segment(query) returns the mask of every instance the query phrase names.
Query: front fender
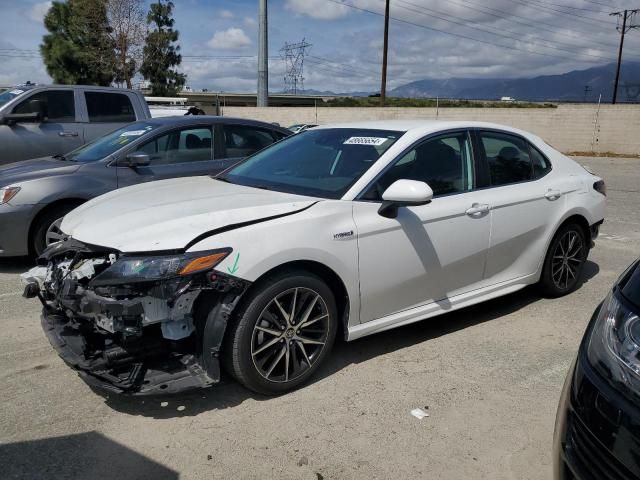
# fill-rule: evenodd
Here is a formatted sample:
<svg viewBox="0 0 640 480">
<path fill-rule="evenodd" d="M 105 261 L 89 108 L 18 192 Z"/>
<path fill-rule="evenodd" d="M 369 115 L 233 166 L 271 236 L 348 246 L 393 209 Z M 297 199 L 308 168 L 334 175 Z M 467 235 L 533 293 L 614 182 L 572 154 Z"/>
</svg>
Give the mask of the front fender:
<svg viewBox="0 0 640 480">
<path fill-rule="evenodd" d="M 299 261 L 310 261 L 322 264 L 332 270 L 343 281 L 349 297 L 350 315 L 349 324 L 359 323 L 359 312 L 358 249 L 351 203 L 343 201 L 323 201 L 302 212 L 268 221 L 228 231 L 206 238 L 189 248 L 189 251 L 199 251 L 227 247 L 231 247 L 234 251 L 215 268 L 225 273 L 252 282 L 274 269 L 288 263 Z"/>
</svg>

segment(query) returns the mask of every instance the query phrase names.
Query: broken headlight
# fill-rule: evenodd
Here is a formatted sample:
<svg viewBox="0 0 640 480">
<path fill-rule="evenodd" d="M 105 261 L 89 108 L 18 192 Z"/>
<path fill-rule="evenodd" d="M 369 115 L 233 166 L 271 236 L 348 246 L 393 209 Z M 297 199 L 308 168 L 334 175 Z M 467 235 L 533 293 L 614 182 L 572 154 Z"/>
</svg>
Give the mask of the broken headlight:
<svg viewBox="0 0 640 480">
<path fill-rule="evenodd" d="M 631 392 L 636 395 L 640 395 L 640 319 L 620 293 L 614 290 L 606 298 L 601 307 L 588 344 L 587 355 L 592 366 L 614 385 L 626 392 Z"/>
<path fill-rule="evenodd" d="M 145 282 L 156 281 L 178 277 L 182 277 L 212 269 L 231 253 L 231 248 L 211 251 L 171 255 L 121 256 L 114 264 L 94 278 L 90 285 L 94 287 Z"/>
</svg>

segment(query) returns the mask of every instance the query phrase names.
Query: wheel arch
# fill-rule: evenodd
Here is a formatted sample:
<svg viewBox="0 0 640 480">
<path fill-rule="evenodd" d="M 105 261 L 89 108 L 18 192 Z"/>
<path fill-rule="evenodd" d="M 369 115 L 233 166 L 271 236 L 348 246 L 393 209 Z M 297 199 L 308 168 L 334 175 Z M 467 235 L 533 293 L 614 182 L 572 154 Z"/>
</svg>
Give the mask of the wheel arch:
<svg viewBox="0 0 640 480">
<path fill-rule="evenodd" d="M 564 216 L 561 219 L 554 227 L 546 242 L 544 253 L 539 264 L 537 278 L 539 279 L 543 269 L 545 260 L 550 247 L 551 243 L 560 229 L 564 226 L 570 223 L 577 223 L 582 229 L 585 235 L 585 238 L 590 246 L 591 238 L 590 225 L 586 215 L 582 212 L 578 210 L 571 211 Z"/>
<path fill-rule="evenodd" d="M 29 250 L 32 254 L 34 250 L 34 245 L 33 245 L 35 230 L 39 220 L 45 215 L 54 209 L 66 206 L 70 206 L 75 208 L 89 200 L 77 197 L 71 197 L 69 198 L 59 199 L 44 206 L 35 214 L 30 223 L 28 233 L 28 242 Z"/>
<path fill-rule="evenodd" d="M 339 321 L 338 320 L 339 329 L 338 334 L 341 334 L 346 340 L 348 329 L 348 323 L 350 311 L 350 300 L 347 288 L 341 277 L 330 267 L 320 262 L 312 260 L 294 260 L 279 265 L 261 274 L 252 284 L 244 295 L 261 283 L 264 280 L 285 270 L 302 270 L 314 274 L 323 280 L 331 290 L 335 298 Z"/>
</svg>

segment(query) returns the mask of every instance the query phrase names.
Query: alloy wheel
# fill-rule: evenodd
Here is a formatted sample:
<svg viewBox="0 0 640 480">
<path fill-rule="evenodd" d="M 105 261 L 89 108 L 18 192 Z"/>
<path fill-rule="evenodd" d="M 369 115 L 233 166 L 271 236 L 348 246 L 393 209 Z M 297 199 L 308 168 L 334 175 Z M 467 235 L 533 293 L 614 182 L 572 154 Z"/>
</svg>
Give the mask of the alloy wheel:
<svg viewBox="0 0 640 480">
<path fill-rule="evenodd" d="M 47 229 L 45 235 L 45 242 L 46 248 L 53 244 L 62 241 L 64 237 L 64 235 L 60 228 L 63 220 L 63 216 L 54 221 Z"/>
<path fill-rule="evenodd" d="M 251 344 L 251 355 L 255 367 L 262 377 L 271 382 L 286 382 L 294 380 L 310 369 L 321 355 L 329 336 L 330 323 L 328 307 L 320 294 L 308 288 L 299 287 L 284 291 L 271 300 L 261 313 L 253 330 Z"/>
<path fill-rule="evenodd" d="M 577 279 L 580 267 L 584 260 L 584 251 L 585 247 L 583 239 L 579 233 L 574 230 L 568 230 L 560 239 L 556 246 L 552 259 L 551 269 L 552 279 L 556 287 L 563 290 L 568 289 Z"/>
</svg>

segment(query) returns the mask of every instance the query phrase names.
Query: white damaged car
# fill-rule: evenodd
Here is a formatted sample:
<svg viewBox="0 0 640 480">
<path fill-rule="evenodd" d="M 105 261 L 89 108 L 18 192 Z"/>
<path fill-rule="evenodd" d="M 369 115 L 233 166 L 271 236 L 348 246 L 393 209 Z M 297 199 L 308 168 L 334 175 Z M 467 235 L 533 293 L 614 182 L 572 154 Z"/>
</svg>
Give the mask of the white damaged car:
<svg viewBox="0 0 640 480">
<path fill-rule="evenodd" d="M 605 183 L 534 135 L 507 127 L 476 122 L 384 121 L 318 127 L 280 141 L 220 175 L 158 181 L 117 190 L 90 201 L 68 214 L 60 227 L 66 237 L 39 257 L 39 266 L 22 275 L 26 297 L 38 297 L 43 305 L 42 325 L 53 347 L 88 383 L 116 392 L 138 394 L 169 392 L 218 383 L 222 368 L 251 390 L 273 395 L 298 387 L 312 376 L 329 354 L 337 334 L 351 340 L 475 304 L 537 283 L 550 296 L 565 295 L 579 286 L 582 270 L 605 213 Z"/>
</svg>

